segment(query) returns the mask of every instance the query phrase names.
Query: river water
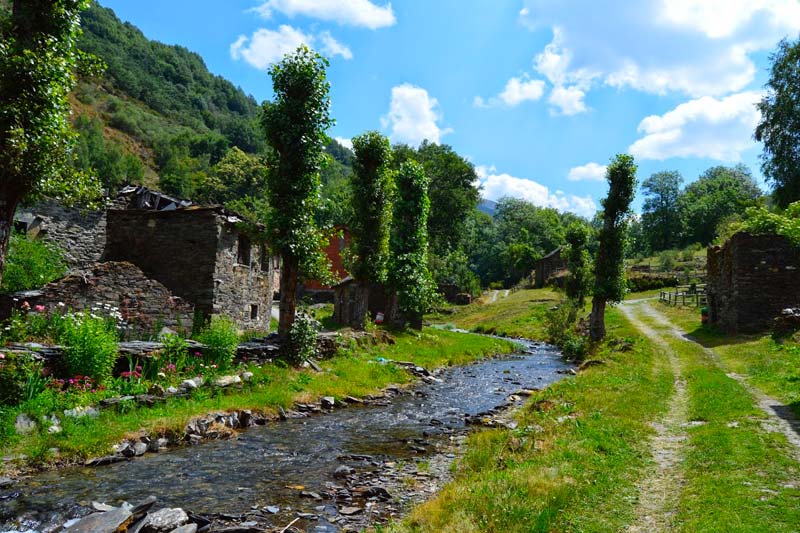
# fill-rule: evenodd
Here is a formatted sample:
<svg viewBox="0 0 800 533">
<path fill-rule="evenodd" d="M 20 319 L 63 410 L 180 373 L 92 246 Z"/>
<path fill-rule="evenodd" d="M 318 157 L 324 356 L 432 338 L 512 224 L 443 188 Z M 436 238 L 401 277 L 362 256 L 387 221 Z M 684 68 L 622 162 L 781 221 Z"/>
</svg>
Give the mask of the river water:
<svg viewBox="0 0 800 533">
<path fill-rule="evenodd" d="M 150 495 L 157 495 L 160 505 L 184 508 L 195 512 L 240 515 L 258 507 L 273 506 L 282 509 L 275 517 L 275 523 L 284 523 L 299 511 L 320 514 L 320 519 L 309 526 L 311 531 L 336 531 L 338 527 L 325 520 L 325 515 L 336 515 L 336 506 L 328 501 L 323 511 L 320 502 L 304 497 L 294 485 L 302 485 L 309 491 L 321 492 L 338 480 L 333 475 L 346 456 L 368 455 L 382 462 L 417 460 L 435 452 L 437 440 L 464 430 L 464 416 L 485 412 L 504 404 L 508 395 L 519 389 L 543 387 L 563 377 L 561 373 L 569 367 L 554 348 L 543 344 L 523 343 L 519 353 L 504 358 L 480 361 L 466 366 L 450 368 L 437 375 L 441 383 L 420 383 L 412 393 L 394 396 L 389 405 L 354 406 L 327 414 L 288 420 L 250 428 L 234 440 L 212 442 L 192 447 L 183 447 L 159 454 L 149 454 L 131 461 L 95 468 L 75 467 L 42 473 L 21 481 L 0 495 L 0 530 L 49 530 L 48 524 L 62 523 L 93 501 L 115 504 L 140 501 Z"/>
</svg>

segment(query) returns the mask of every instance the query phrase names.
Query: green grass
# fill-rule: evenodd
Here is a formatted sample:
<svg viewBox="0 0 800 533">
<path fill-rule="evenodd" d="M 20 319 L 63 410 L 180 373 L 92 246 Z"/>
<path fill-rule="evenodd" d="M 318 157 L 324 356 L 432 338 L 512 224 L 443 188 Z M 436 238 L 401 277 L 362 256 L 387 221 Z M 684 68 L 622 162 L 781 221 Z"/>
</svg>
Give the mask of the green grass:
<svg viewBox="0 0 800 533">
<path fill-rule="evenodd" d="M 174 433 L 179 435 L 191 417 L 215 411 L 246 409 L 273 415 L 279 406 L 287 408 L 296 402 L 310 402 L 327 395 L 341 398 L 348 395 L 362 397 L 375 393 L 390 384 L 407 384 L 413 379 L 405 370 L 394 365 L 379 362 L 378 358 L 410 361 L 429 368 L 460 364 L 492 355 L 514 351 L 513 343 L 498 339 L 430 329 L 420 332 L 406 331 L 394 334 L 396 342 L 392 345 L 383 344 L 365 347 L 351 346 L 332 359 L 321 362 L 323 372 L 295 369 L 279 365 L 268 365 L 256 370 L 255 382 L 241 390 L 224 391 L 201 389 L 188 399 L 173 399 L 152 408 L 132 407 L 127 411 L 102 411 L 99 418 L 74 420 L 61 417 L 63 431 L 55 436 L 43 431 L 24 437 L 14 434 L 13 424 L 17 413 L 32 410 L 39 416 L 50 413 L 52 406 L 31 404 L 3 413 L 0 429 L 0 456 L 26 455 L 28 464 L 41 465 L 58 460 L 78 460 L 109 453 L 112 445 L 129 435 L 142 431 L 161 434 Z M 58 459 L 46 453 L 51 447 L 60 450 Z M 6 463 L 6 469 L 14 467 Z"/>
<path fill-rule="evenodd" d="M 495 303 L 489 304 L 479 301 L 468 306 L 451 308 L 455 311 L 450 315 L 438 315 L 430 318 L 434 321 L 450 323 L 459 328 L 484 333 L 496 334 L 502 336 L 521 337 L 541 340 L 546 337 L 544 322 L 544 317 L 550 307 L 558 304 L 561 300 L 560 294 L 551 289 L 538 289 L 534 290 L 521 290 L 510 293 L 508 297 L 499 297 Z"/>
<path fill-rule="evenodd" d="M 638 337 L 637 332 L 614 309 L 607 313 L 609 338 L 627 338 L 633 342 L 631 351 L 617 352 L 605 347 L 595 356 L 606 364 L 590 367 L 574 378 L 567 378 L 536 394 L 518 414 L 519 430 L 481 430 L 470 436 L 466 455 L 457 466 L 454 481 L 447 485 L 437 497 L 416 508 L 406 520 L 393 526 L 394 531 L 504 532 L 557 531 L 620 531 L 632 519 L 636 497 L 636 483 L 649 463 L 647 440 L 653 430 L 646 424 L 663 412 L 672 389 L 672 374 L 657 358 L 657 351 Z M 519 308 L 530 315 L 529 303 L 542 297 L 538 290 L 516 295 Z"/>
<path fill-rule="evenodd" d="M 689 441 L 683 467 L 685 481 L 681 495 L 677 520 L 684 531 L 796 531 L 800 522 L 800 491 L 795 484 L 799 473 L 797 464 L 790 456 L 788 443 L 783 435 L 765 432 L 760 422 L 765 417 L 744 388 L 713 363 L 698 345 L 665 334 L 668 344 L 681 360 L 689 398 L 689 420 L 705 422 L 702 426 L 688 428 Z M 660 326 L 646 319 L 656 331 Z"/>
</svg>

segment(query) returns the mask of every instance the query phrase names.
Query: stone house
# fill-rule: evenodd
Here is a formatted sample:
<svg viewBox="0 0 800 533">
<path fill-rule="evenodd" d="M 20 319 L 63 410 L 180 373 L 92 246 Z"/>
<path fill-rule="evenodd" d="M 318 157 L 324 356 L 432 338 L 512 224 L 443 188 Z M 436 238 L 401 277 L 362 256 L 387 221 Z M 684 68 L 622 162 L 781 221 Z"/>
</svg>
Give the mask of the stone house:
<svg viewBox="0 0 800 533">
<path fill-rule="evenodd" d="M 154 212 L 146 209 L 111 209 L 107 211 L 106 243 L 103 257 L 105 261 L 125 261 L 136 265 L 149 277 L 161 283 L 175 295 L 192 304 L 196 315 L 205 320 L 214 315 L 228 315 L 241 327 L 248 329 L 269 329 L 273 296 L 273 281 L 276 262 L 264 242 L 257 242 L 240 229 L 241 218 L 219 206 L 193 207 Z"/>
<path fill-rule="evenodd" d="M 754 235 L 742 232 L 736 234 L 723 245 L 709 247 L 707 254 L 707 265 L 708 273 L 707 286 L 709 322 L 725 331 L 733 333 L 752 333 L 770 329 L 776 316 L 785 308 L 800 307 L 800 250 L 784 237 L 777 235 Z"/>
<path fill-rule="evenodd" d="M 536 262 L 535 271 L 535 288 L 543 288 L 549 279 L 559 272 L 567 269 L 566 259 L 562 255 L 563 247 L 559 247 L 554 250 Z"/>
</svg>

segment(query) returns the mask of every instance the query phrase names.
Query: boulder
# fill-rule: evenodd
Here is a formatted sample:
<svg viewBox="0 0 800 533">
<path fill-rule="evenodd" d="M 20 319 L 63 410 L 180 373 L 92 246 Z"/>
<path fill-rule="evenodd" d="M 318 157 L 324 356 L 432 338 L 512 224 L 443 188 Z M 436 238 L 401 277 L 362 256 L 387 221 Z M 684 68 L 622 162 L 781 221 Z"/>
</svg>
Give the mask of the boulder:
<svg viewBox="0 0 800 533">
<path fill-rule="evenodd" d="M 145 524 L 142 531 L 148 533 L 155 533 L 170 532 L 188 523 L 189 519 L 188 515 L 183 509 L 177 508 L 166 508 L 151 513 L 147 516 Z"/>
<path fill-rule="evenodd" d="M 335 398 L 331 396 L 326 396 L 321 399 L 321 406 L 326 409 L 333 409 L 335 406 Z"/>
<path fill-rule="evenodd" d="M 80 418 L 88 416 L 93 418 L 98 417 L 100 413 L 95 407 L 87 406 L 79 406 L 72 409 L 64 410 L 64 415 L 68 417 L 75 418 Z"/>
<path fill-rule="evenodd" d="M 15 428 L 17 433 L 22 435 L 29 434 L 35 430 L 37 426 L 36 422 L 32 419 L 26 414 L 22 413 L 16 417 L 15 424 Z"/>
<path fill-rule="evenodd" d="M 241 378 L 238 376 L 221 376 L 214 380 L 214 384 L 216 387 L 223 388 L 239 383 L 241 383 Z"/>
<path fill-rule="evenodd" d="M 65 530 L 69 533 L 114 533 L 127 530 L 127 526 L 133 522 L 133 515 L 130 510 L 122 508 L 118 508 L 111 511 L 95 513 L 88 515 Z"/>
</svg>

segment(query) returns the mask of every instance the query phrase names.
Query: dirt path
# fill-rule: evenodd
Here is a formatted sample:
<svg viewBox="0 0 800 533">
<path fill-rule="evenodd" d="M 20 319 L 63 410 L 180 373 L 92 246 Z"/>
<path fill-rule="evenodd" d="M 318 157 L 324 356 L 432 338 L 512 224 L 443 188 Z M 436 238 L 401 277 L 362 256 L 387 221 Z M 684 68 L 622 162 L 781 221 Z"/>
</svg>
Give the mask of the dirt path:
<svg viewBox="0 0 800 533">
<path fill-rule="evenodd" d="M 737 381 L 754 399 L 757 405 L 767 417 L 762 424 L 766 431 L 782 433 L 792 446 L 792 457 L 800 463 L 800 422 L 791 409 L 777 400 L 768 396 L 759 390 L 750 385 L 744 376 L 728 371 L 725 365 L 714 351 L 700 344 L 675 326 L 668 318 L 650 305 L 646 304 L 641 306 L 642 312 L 665 327 L 669 334 L 681 340 L 692 343 L 701 348 L 709 358 L 731 378 Z"/>
<path fill-rule="evenodd" d="M 620 306 L 621 311 L 635 327 L 662 349 L 674 378 L 674 391 L 669 402 L 668 411 L 662 420 L 651 424 L 657 433 L 650 443 L 655 469 L 638 485 L 639 495 L 635 521 L 627 530 L 633 532 L 667 532 L 675 529 L 674 519 L 683 479 L 682 471 L 679 467 L 687 437 L 685 429 L 688 424 L 688 396 L 679 359 L 660 335 L 637 316 L 643 306 L 626 303 Z"/>
</svg>

